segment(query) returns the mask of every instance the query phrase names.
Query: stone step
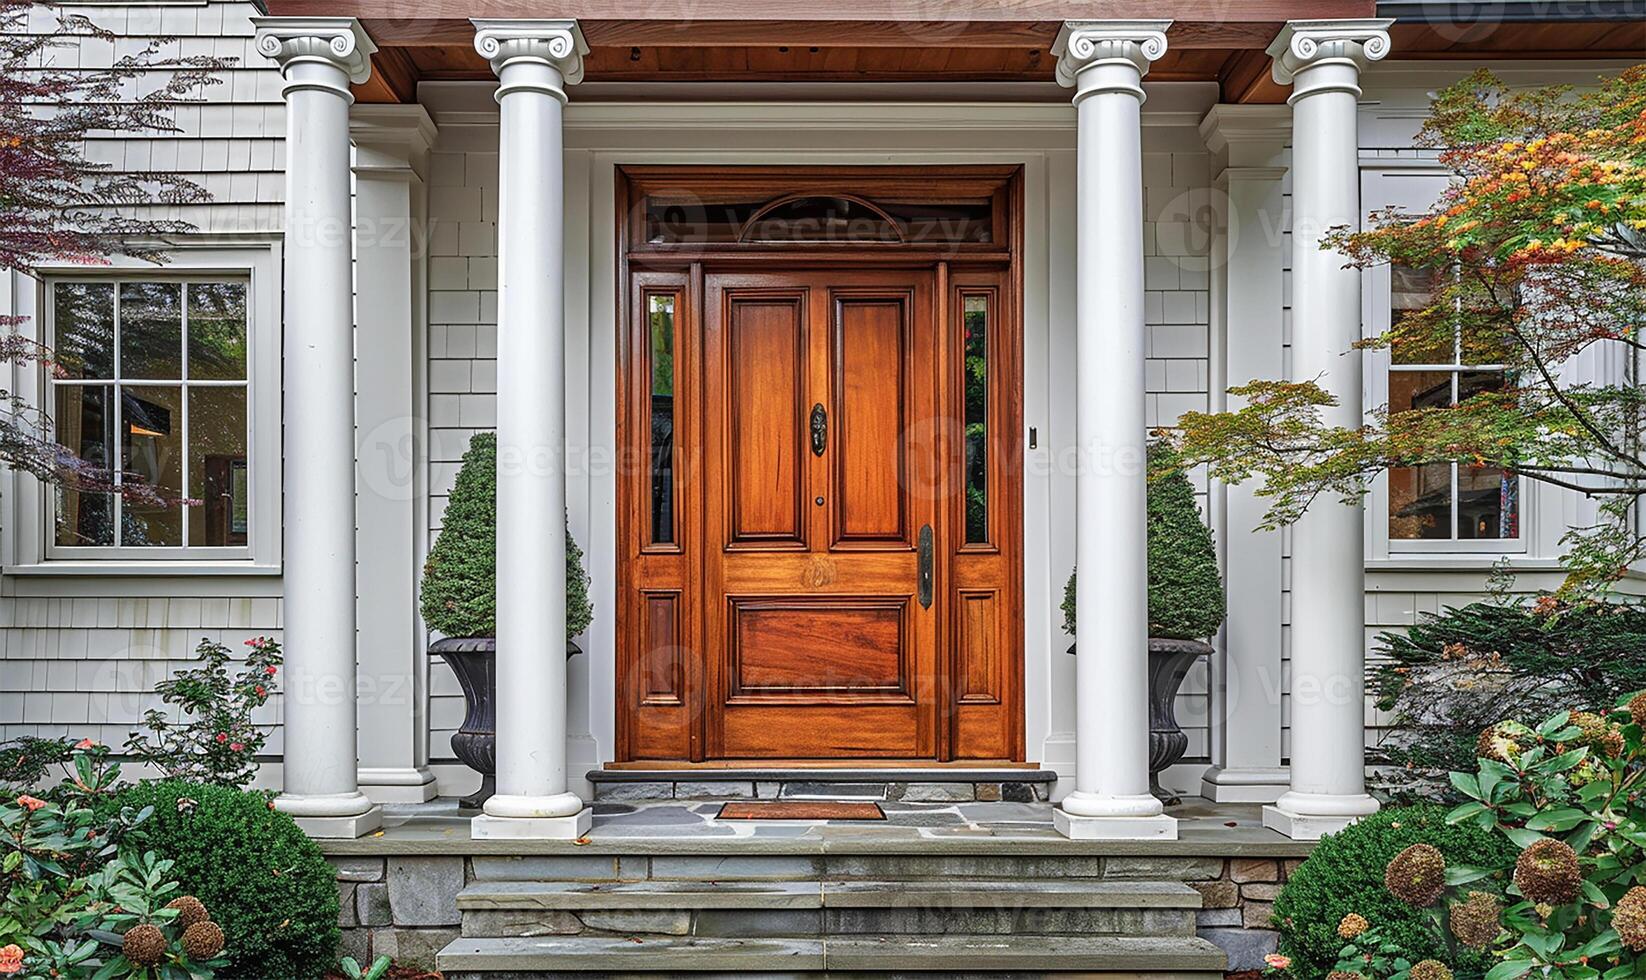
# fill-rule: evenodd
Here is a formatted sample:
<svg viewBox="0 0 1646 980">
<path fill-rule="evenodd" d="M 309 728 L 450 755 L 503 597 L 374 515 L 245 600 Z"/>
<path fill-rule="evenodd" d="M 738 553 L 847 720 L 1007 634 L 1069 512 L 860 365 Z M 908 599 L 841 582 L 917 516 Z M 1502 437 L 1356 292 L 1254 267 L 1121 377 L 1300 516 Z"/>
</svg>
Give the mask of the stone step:
<svg viewBox="0 0 1646 980">
<path fill-rule="evenodd" d="M 974 977 L 1040 976 L 1066 972 L 1193 977 L 1211 980 L 1220 977 L 1227 959 L 1219 948 L 1195 937 L 1151 937 L 861 936 L 823 939 L 811 938 L 732 939 L 699 937 L 647 938 L 574 936 L 525 938 L 459 938 L 439 952 L 437 966 L 449 980 L 571 976 L 590 973 L 606 975 L 714 974 L 841 975 L 890 976 L 910 974 Z"/>
<path fill-rule="evenodd" d="M 934 839 L 922 842 L 920 852 L 902 851 L 880 845 L 878 849 L 830 848 L 822 853 L 794 853 L 776 849 L 768 843 L 744 838 L 734 842 L 744 848 L 707 853 L 700 845 L 666 852 L 636 846 L 631 852 L 608 847 L 575 854 L 475 855 L 470 862 L 477 882 L 590 882 L 665 881 L 694 882 L 868 881 L 955 880 L 971 882 L 991 880 L 1026 881 L 1070 880 L 1147 881 L 1190 881 L 1220 878 L 1224 861 L 1220 857 L 1069 853 L 1065 848 L 1040 853 L 1020 844 L 1016 849 L 968 839 Z"/>
<path fill-rule="evenodd" d="M 885 934 L 916 935 L 1090 935 L 1193 936 L 1200 894 L 1175 882 L 1094 882 L 1053 880 L 1009 882 L 823 882 L 717 883 L 631 882 L 627 883 L 507 882 L 472 884 L 457 896 L 465 937 L 517 937 L 608 933 L 637 936 L 711 936 L 731 938 Z"/>
<path fill-rule="evenodd" d="M 750 799 L 810 799 L 852 801 L 954 802 L 1003 801 L 1027 803 L 1047 801 L 1058 776 L 1054 771 L 1022 768 L 910 768 L 847 769 L 779 768 L 620 770 L 597 769 L 587 772 L 597 802 L 631 802 L 665 800 Z"/>
</svg>

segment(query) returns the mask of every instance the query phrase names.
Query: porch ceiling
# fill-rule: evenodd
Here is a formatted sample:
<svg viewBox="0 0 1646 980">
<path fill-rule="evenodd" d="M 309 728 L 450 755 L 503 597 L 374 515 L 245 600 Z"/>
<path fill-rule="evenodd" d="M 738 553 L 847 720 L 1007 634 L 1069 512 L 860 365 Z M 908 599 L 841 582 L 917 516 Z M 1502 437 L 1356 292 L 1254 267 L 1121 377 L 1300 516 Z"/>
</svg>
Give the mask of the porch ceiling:
<svg viewBox="0 0 1646 980">
<path fill-rule="evenodd" d="M 1289 91 L 1271 82 L 1265 48 L 1288 18 L 1364 17 L 1382 13 L 1402 15 L 1392 31 L 1396 58 L 1405 60 L 1631 58 L 1646 50 L 1646 22 L 1595 9 L 1586 18 L 1477 22 L 1460 14 L 1420 14 L 1375 0 L 1249 0 L 1234 4 L 1209 4 L 1192 0 L 838 0 L 830 0 L 827 19 L 815 19 L 820 6 L 791 0 L 695 0 L 675 6 L 650 0 L 434 0 L 413 6 L 397 0 L 266 0 L 271 14 L 297 16 L 357 16 L 379 47 L 372 78 L 354 93 L 361 102 L 411 102 L 420 81 L 493 79 L 489 66 L 474 50 L 470 17 L 577 18 L 591 49 L 584 66 L 588 82 L 1052 82 L 1056 63 L 1049 50 L 1063 20 L 1083 18 L 1171 18 L 1168 53 L 1151 67 L 1151 81 L 1216 81 L 1226 102 L 1281 103 Z"/>
</svg>

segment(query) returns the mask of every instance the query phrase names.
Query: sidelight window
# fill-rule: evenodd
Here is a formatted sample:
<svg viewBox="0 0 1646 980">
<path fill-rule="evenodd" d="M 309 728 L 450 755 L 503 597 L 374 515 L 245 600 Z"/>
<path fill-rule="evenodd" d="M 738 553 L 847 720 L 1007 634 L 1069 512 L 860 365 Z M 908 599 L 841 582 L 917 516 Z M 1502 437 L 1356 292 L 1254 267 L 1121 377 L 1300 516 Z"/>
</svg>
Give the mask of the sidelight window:
<svg viewBox="0 0 1646 980">
<path fill-rule="evenodd" d="M 647 298 L 648 336 L 648 371 L 650 382 L 650 436 L 651 542 L 659 544 L 675 544 L 675 488 L 674 465 L 676 385 L 674 373 L 676 294 L 650 294 Z"/>
<path fill-rule="evenodd" d="M 989 349 L 989 295 L 973 293 L 962 296 L 963 397 L 964 401 L 964 476 L 966 543 L 987 543 L 989 539 L 988 459 Z"/>
</svg>

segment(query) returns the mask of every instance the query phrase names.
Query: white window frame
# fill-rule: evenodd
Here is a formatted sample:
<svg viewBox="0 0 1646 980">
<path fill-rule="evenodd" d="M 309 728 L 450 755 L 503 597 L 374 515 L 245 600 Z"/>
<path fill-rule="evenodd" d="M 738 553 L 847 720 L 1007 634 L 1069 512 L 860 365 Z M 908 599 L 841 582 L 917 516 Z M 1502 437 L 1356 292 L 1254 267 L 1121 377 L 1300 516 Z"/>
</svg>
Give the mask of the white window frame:
<svg viewBox="0 0 1646 980">
<path fill-rule="evenodd" d="M 1520 476 L 1518 492 L 1518 537 L 1510 539 L 1396 539 L 1389 534 L 1390 488 L 1387 471 L 1378 473 L 1367 501 L 1369 558 L 1470 558 L 1489 563 L 1501 557 L 1528 555 L 1536 533 L 1539 490 L 1534 481 Z M 1362 172 L 1362 214 L 1393 204 L 1415 212 L 1432 202 L 1415 200 L 1416 195 L 1401 194 L 1392 186 L 1396 180 L 1416 185 L 1421 178 L 1432 178 L 1423 184 L 1442 189 L 1451 173 L 1431 161 L 1411 161 L 1419 165 Z M 1386 264 L 1370 267 L 1362 275 L 1364 337 L 1378 337 L 1393 327 L 1392 268 Z M 1366 352 L 1366 410 L 1389 406 L 1392 357 L 1387 347 Z M 1432 370 L 1452 372 L 1455 380 L 1457 373 L 1476 365 L 1433 365 Z M 1455 508 L 1456 470 L 1454 465 L 1453 488 Z M 1401 369 L 1419 368 L 1423 365 L 1400 365 Z M 1480 365 L 1484 371 L 1494 366 Z"/>
<path fill-rule="evenodd" d="M 55 543 L 55 490 L 32 479 L 14 479 L 16 531 L 5 572 L 9 574 L 278 574 L 280 566 L 281 482 L 281 299 L 279 242 L 273 240 L 246 245 L 189 245 L 169 247 L 167 263 L 161 265 L 120 257 L 101 267 L 58 265 L 34 269 L 33 312 L 25 329 L 49 345 L 53 339 L 53 286 L 60 282 L 109 280 L 196 281 L 230 277 L 247 281 L 248 513 L 246 546 L 135 547 L 61 546 Z M 54 411 L 53 385 L 42 366 L 15 371 L 17 389 L 30 403 Z"/>
</svg>

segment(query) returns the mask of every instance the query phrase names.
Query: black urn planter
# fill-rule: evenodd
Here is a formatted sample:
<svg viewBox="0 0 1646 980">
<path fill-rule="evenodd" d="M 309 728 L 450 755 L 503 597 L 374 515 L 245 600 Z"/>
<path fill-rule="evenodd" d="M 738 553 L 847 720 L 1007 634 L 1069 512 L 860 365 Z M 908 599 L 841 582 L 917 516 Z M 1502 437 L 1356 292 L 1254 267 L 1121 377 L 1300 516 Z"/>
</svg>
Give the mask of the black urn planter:
<svg viewBox="0 0 1646 980">
<path fill-rule="evenodd" d="M 492 637 L 444 638 L 429 645 L 430 652 L 439 655 L 451 667 L 464 693 L 466 712 L 461 726 L 451 738 L 453 752 L 459 760 L 482 775 L 481 785 L 475 794 L 459 799 L 460 809 L 479 809 L 495 792 L 496 752 L 496 640 Z M 567 640 L 567 659 L 582 652 L 575 642 Z"/>
<path fill-rule="evenodd" d="M 1148 642 L 1149 732 L 1149 764 L 1151 792 L 1169 806 L 1181 804 L 1181 798 L 1160 786 L 1158 774 L 1183 759 L 1188 746 L 1188 737 L 1181 729 L 1175 716 L 1175 700 L 1186 674 L 1199 658 L 1209 655 L 1214 650 L 1209 644 L 1199 641 L 1151 637 Z M 1067 653 L 1074 654 L 1077 647 L 1071 643 Z"/>
</svg>

